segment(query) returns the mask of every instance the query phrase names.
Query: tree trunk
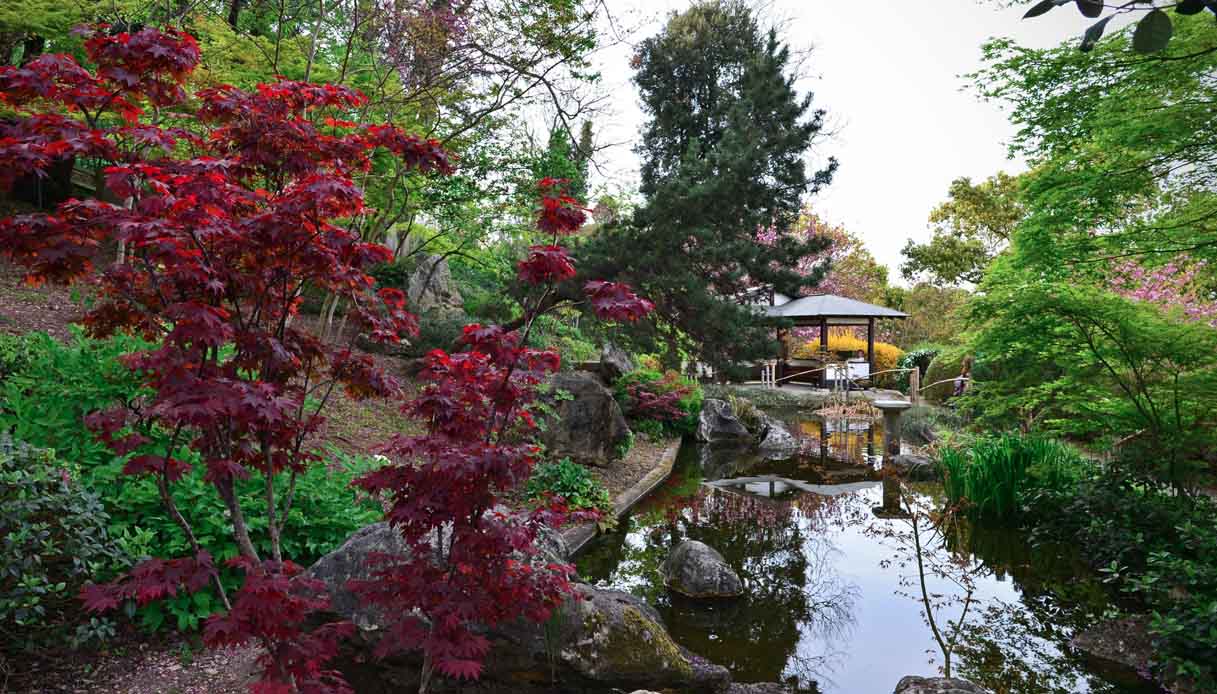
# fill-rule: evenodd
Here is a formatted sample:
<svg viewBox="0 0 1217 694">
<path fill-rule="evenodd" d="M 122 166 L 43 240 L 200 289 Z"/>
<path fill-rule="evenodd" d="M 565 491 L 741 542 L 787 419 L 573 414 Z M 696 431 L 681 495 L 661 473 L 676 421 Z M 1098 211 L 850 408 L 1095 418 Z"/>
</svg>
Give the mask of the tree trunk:
<svg viewBox="0 0 1217 694">
<path fill-rule="evenodd" d="M 232 29 L 236 30 L 238 25 L 239 16 L 243 6 L 243 0 L 231 0 L 227 20 L 228 23 Z"/>
</svg>

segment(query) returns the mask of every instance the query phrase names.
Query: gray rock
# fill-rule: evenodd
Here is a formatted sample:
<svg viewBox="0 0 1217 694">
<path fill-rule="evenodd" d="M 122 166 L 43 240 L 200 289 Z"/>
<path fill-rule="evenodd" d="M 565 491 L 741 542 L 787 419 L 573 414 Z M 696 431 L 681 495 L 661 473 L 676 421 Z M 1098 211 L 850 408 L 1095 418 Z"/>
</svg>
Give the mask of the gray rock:
<svg viewBox="0 0 1217 694">
<path fill-rule="evenodd" d="M 577 463 L 603 466 L 613 461 L 619 449 L 628 438 L 630 431 L 620 408 L 608 389 L 592 374 L 580 372 L 557 373 L 548 381 L 554 391 L 545 397 L 554 414 L 545 418 L 545 429 L 539 437 L 550 453 L 557 457 L 569 457 Z"/>
<path fill-rule="evenodd" d="M 912 454 L 900 454 L 883 463 L 905 479 L 915 481 L 933 479 L 936 475 L 936 467 L 932 459 L 927 456 Z"/>
<path fill-rule="evenodd" d="M 611 343 L 606 343 L 601 352 L 600 359 L 599 374 L 606 384 L 611 385 L 623 376 L 635 370 L 634 362 L 629 354 Z"/>
<path fill-rule="evenodd" d="M 730 403 L 720 399 L 709 398 L 704 400 L 702 409 L 699 416 L 699 422 L 696 437 L 699 441 L 710 442 L 749 439 L 751 435 L 746 427 L 736 416 Z"/>
<path fill-rule="evenodd" d="M 691 598 L 722 598 L 737 597 L 743 593 L 743 582 L 718 551 L 700 541 L 687 540 L 676 546 L 662 565 L 666 586 L 671 590 Z"/>
<path fill-rule="evenodd" d="M 363 630 L 378 630 L 386 625 L 385 617 L 379 609 L 362 604 L 347 586 L 350 580 L 371 580 L 377 567 L 372 555 L 384 555 L 406 557 L 412 553 L 398 531 L 385 522 L 378 522 L 357 530 L 339 547 L 317 560 L 306 572 L 307 577 L 324 582 L 330 598 L 332 612 L 353 622 Z M 538 567 L 569 562 L 569 553 L 565 540 L 558 530 L 545 527 L 539 532 L 535 545 L 538 551 L 531 561 Z M 439 533 L 434 533 L 431 538 L 432 552 L 437 552 Z M 498 506 L 492 512 L 507 512 L 506 507 Z"/>
<path fill-rule="evenodd" d="M 322 557 L 307 570 L 307 577 L 325 582 L 330 598 L 332 611 L 356 624 L 360 629 L 373 630 L 385 625 L 384 617 L 379 609 L 363 605 L 347 587 L 349 580 L 371 580 L 375 567 L 370 558 L 373 554 L 404 555 L 408 553 L 408 549 L 399 532 L 391 527 L 387 522 L 380 522 L 361 528 L 351 535 L 341 546 Z"/>
<path fill-rule="evenodd" d="M 893 694 L 988 694 L 984 689 L 966 680 L 955 678 L 944 678 L 940 677 L 928 678 L 916 676 L 906 676 L 900 680 L 895 689 Z"/>
<path fill-rule="evenodd" d="M 442 256 L 423 254 L 415 271 L 411 275 L 407 284 L 408 306 L 413 313 L 457 311 L 463 310 L 463 299 L 454 281 L 447 261 Z"/>
<path fill-rule="evenodd" d="M 775 683 L 761 683 L 743 684 L 737 683 L 732 685 L 727 689 L 726 694 L 791 694 L 791 689 L 786 685 Z"/>
<path fill-rule="evenodd" d="M 602 688 L 644 686 L 683 688 L 694 691 L 722 691 L 730 682 L 726 669 L 706 662 L 679 646 L 667 632 L 657 611 L 640 599 L 624 592 L 604 590 L 585 584 L 576 584 L 574 594 L 565 601 L 547 625 L 520 620 L 484 631 L 492 646 L 484 665 L 483 677 L 491 681 L 522 684 L 548 681 L 553 675 L 563 682 L 580 682 Z M 419 660 L 413 655 L 382 659 L 372 658 L 372 650 L 390 621 L 384 613 L 361 607 L 346 585 L 350 579 L 369 579 L 373 571 L 372 553 L 407 554 L 399 534 L 384 522 L 358 530 L 342 546 L 323 557 L 307 571 L 309 576 L 324 581 L 331 596 L 332 611 L 357 623 L 359 634 L 347 644 L 350 651 L 338 667 L 352 668 L 362 682 L 375 681 L 397 688 L 417 679 Z M 563 559 L 564 545 L 557 534 L 546 534 L 537 542 L 542 551 L 536 560 L 540 564 Z"/>
<path fill-rule="evenodd" d="M 538 675 L 556 675 L 558 681 L 571 683 L 582 682 L 601 687 L 688 687 L 700 691 L 719 690 L 730 680 L 723 668 L 694 663 L 697 659 L 674 642 L 653 608 L 628 593 L 600 589 L 584 584 L 576 584 L 574 596 L 566 601 L 547 626 L 523 621 L 493 630 L 489 635 L 492 645 L 483 676 L 496 681 L 511 682 L 536 681 Z"/>
<path fill-rule="evenodd" d="M 782 422 L 762 412 L 760 419 L 761 423 L 760 440 L 757 448 L 765 454 L 794 454 L 800 447 L 799 441 L 793 436 Z"/>
</svg>

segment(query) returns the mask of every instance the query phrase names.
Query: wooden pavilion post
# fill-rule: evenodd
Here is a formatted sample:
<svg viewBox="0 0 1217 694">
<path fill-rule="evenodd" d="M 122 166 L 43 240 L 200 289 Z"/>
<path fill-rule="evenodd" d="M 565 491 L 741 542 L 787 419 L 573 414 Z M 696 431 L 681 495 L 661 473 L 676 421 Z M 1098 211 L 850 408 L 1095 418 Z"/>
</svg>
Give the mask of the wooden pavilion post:
<svg viewBox="0 0 1217 694">
<path fill-rule="evenodd" d="M 876 320 L 873 316 L 868 318 L 867 339 L 867 347 L 868 375 L 874 372 L 874 346 L 875 340 L 874 336 L 876 325 Z M 872 384 L 873 387 L 873 379 Z"/>
<path fill-rule="evenodd" d="M 787 365 L 788 355 L 788 351 L 787 342 L 785 338 L 787 330 L 782 329 L 777 329 L 778 349 L 778 355 L 777 364 L 775 368 L 775 387 L 782 387 Z"/>
<path fill-rule="evenodd" d="M 820 350 L 822 358 L 825 362 L 821 364 L 820 378 L 822 387 L 828 388 L 827 372 L 828 360 L 827 361 L 828 343 L 828 322 L 827 317 L 820 316 Z"/>
</svg>

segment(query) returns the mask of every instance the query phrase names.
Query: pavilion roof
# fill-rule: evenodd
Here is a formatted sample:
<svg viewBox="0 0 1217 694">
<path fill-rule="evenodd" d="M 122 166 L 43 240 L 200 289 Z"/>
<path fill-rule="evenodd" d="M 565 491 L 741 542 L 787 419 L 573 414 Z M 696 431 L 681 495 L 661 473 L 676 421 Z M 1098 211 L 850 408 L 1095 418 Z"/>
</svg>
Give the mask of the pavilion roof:
<svg viewBox="0 0 1217 694">
<path fill-rule="evenodd" d="M 820 294 L 793 299 L 773 306 L 764 306 L 763 310 L 767 316 L 778 318 L 803 319 L 808 318 L 906 318 L 907 314 L 893 309 L 831 294 Z"/>
</svg>

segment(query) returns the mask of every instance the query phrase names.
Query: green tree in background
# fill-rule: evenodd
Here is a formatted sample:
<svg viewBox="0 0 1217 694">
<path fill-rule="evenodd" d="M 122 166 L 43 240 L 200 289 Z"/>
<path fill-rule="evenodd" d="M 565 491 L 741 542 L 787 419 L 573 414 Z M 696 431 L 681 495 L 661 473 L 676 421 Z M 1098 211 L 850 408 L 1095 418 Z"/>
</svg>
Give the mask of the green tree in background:
<svg viewBox="0 0 1217 694">
<path fill-rule="evenodd" d="M 798 95 L 790 48 L 779 41 L 775 30 L 764 30 L 749 7 L 739 1 L 700 2 L 682 13 L 672 15 L 660 34 L 641 43 L 634 58 L 635 78 L 648 120 L 637 149 L 642 161 L 640 191 L 644 200 L 630 222 L 601 230 L 585 248 L 587 273 L 627 280 L 658 306 L 649 329 L 664 344 L 670 363 L 683 351 L 719 368 L 771 350 L 769 332 L 753 311 L 738 301 L 749 287 L 768 285 L 793 296 L 820 279 L 797 272 L 798 260 L 824 249 L 824 239 L 803 240 L 786 233 L 797 221 L 804 196 L 829 182 L 837 164 L 833 159 L 824 170 L 809 173 L 804 159 L 824 126 L 824 111 L 812 108 L 811 95 Z M 777 231 L 780 242 L 766 245 L 757 241 L 764 230 Z"/>
<path fill-rule="evenodd" d="M 956 179 L 949 188 L 948 199 L 932 211 L 929 219 L 934 234 L 929 242 L 918 244 L 910 239 L 902 250 L 906 260 L 901 266 L 902 277 L 911 282 L 922 278 L 936 285 L 945 286 L 979 282 L 988 264 L 1009 243 L 1012 233 L 1024 214 L 1018 198 L 1018 178 L 1004 173 L 998 174 L 976 185 L 967 177 Z"/>
</svg>

